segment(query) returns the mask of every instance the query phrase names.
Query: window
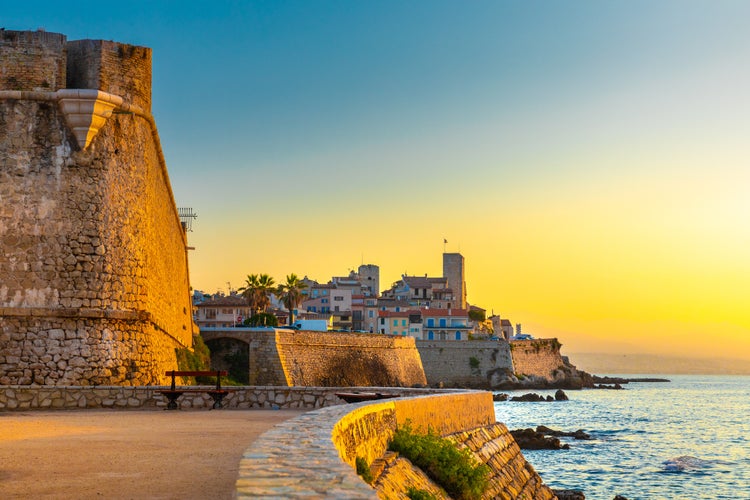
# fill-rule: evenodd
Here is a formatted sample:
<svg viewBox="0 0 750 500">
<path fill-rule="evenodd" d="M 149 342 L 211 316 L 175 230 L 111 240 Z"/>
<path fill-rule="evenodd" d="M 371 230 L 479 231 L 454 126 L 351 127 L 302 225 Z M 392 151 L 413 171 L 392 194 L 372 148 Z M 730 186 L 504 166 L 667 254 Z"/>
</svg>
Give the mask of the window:
<svg viewBox="0 0 750 500">
<path fill-rule="evenodd" d="M 216 315 L 217 313 L 216 309 L 206 309 L 205 311 L 205 315 L 206 319 L 216 319 Z"/>
<path fill-rule="evenodd" d="M 330 301 L 326 298 L 322 298 L 324 299 L 321 299 L 321 303 L 325 303 L 324 304 L 329 302 Z"/>
<path fill-rule="evenodd" d="M 339 312 L 339 307 L 337 304 L 335 307 L 334 305 L 334 310 L 335 312 Z"/>
<path fill-rule="evenodd" d="M 342 296 L 334 296 L 334 301 L 343 301 L 344 299 L 344 297 Z"/>
<path fill-rule="evenodd" d="M 368 312 L 368 318 L 373 318 L 374 316 L 374 311 L 370 310 Z"/>
<path fill-rule="evenodd" d="M 406 326 L 407 325 L 407 321 L 406 319 L 402 319 L 402 326 Z"/>
<path fill-rule="evenodd" d="M 428 318 L 427 322 L 427 326 L 430 327 L 436 326 L 434 324 L 434 318 Z"/>
<path fill-rule="evenodd" d="M 446 319 L 444 318 L 440 318 L 439 321 L 439 326 L 441 327 L 445 327 L 446 325 Z"/>
<path fill-rule="evenodd" d="M 398 326 L 398 320 L 396 319 L 393 320 L 393 324 L 394 328 L 396 326 Z"/>
<path fill-rule="evenodd" d="M 385 324 L 385 318 L 380 318 L 380 324 L 383 325 Z"/>
<path fill-rule="evenodd" d="M 434 340 L 434 332 L 432 331 L 428 331 L 428 340 Z"/>
<path fill-rule="evenodd" d="M 456 331 L 455 334 L 455 340 L 461 340 L 461 335 L 460 331 Z"/>
</svg>

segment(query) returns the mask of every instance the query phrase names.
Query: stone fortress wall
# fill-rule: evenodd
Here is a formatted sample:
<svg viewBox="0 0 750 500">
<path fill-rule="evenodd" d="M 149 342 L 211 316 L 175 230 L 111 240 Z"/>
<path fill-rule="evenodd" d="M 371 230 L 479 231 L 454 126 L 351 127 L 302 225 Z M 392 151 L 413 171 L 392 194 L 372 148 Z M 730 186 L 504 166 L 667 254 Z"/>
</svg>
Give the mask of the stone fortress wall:
<svg viewBox="0 0 750 500">
<path fill-rule="evenodd" d="M 164 372 L 176 368 L 175 347 L 192 346 L 192 325 L 185 235 L 178 216 L 155 126 L 150 115 L 151 51 L 146 48 L 96 40 L 67 42 L 64 35 L 42 32 L 0 31 L 0 298 L 0 384 L 80 385 L 148 385 L 167 381 Z M 92 126 L 84 125 L 84 140 L 79 135 L 81 117 L 67 111 L 88 106 L 98 109 L 110 103 L 115 108 L 89 117 Z M 91 99 L 78 99 L 78 94 L 94 95 Z M 79 92 L 71 88 L 93 89 Z"/>
<path fill-rule="evenodd" d="M 417 341 L 416 344 L 421 358 L 428 384 L 432 386 L 443 385 L 447 387 L 463 387 L 484 388 L 491 387 L 494 379 L 504 374 L 513 372 L 513 361 L 508 343 L 495 341 L 471 341 L 467 342 L 451 341 Z"/>
<path fill-rule="evenodd" d="M 232 355 L 244 348 L 248 353 L 249 385 L 308 386 L 384 386 L 409 387 L 414 385 L 436 387 L 492 388 L 510 374 L 539 377 L 551 382 L 562 378 L 564 362 L 560 352 L 560 343 L 555 339 L 504 342 L 492 341 L 419 341 L 409 337 L 333 332 L 296 331 L 283 329 L 243 328 L 210 328 L 201 330 L 201 335 L 212 351 L 212 367 L 219 369 L 229 369 L 222 359 L 226 355 Z"/>
<path fill-rule="evenodd" d="M 543 378 L 550 382 L 555 380 L 562 376 L 561 370 L 565 364 L 560 352 L 561 345 L 555 337 L 550 339 L 540 339 L 516 341 L 512 341 L 510 345 L 515 373 L 519 375 L 531 375 Z"/>
<path fill-rule="evenodd" d="M 222 352 L 226 347 L 217 341 L 230 339 L 235 344 L 232 349 L 249 349 L 249 384 L 254 385 L 353 387 L 351 386 L 387 386 L 400 387 L 423 386 L 427 384 L 420 357 L 413 338 L 367 334 L 300 331 L 281 329 L 261 329 L 228 328 L 224 329 L 205 329 L 200 333 L 212 352 L 212 366 L 218 369 L 228 369 L 222 363 Z"/>
</svg>

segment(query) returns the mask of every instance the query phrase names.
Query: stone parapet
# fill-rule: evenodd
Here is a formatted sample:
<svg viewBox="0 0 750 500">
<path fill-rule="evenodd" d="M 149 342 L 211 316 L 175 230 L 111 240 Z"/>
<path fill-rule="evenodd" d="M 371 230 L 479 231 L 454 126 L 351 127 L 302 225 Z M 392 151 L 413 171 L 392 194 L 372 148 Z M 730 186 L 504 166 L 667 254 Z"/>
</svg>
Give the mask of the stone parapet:
<svg viewBox="0 0 750 500">
<path fill-rule="evenodd" d="M 168 401 L 158 392 L 169 388 L 169 386 L 74 386 L 0 385 L 0 411 L 61 410 L 70 410 L 90 408 L 129 409 L 165 409 Z M 337 405 L 345 403 L 335 393 L 344 391 L 351 392 L 351 388 L 252 386 L 230 387 L 233 391 L 223 401 L 224 409 L 315 409 Z M 178 401 L 181 409 L 212 409 L 213 401 L 206 393 L 185 393 Z M 378 392 L 386 394 L 421 395 L 453 391 L 432 389 L 376 388 Z M 205 386 L 189 386 L 193 388 Z"/>
</svg>

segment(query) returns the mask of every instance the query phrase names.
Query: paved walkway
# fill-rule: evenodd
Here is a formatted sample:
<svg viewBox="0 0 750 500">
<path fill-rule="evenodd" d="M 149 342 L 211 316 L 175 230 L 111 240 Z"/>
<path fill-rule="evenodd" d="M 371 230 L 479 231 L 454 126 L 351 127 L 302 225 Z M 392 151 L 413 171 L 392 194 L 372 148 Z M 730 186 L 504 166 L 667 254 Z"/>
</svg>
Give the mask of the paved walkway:
<svg viewBox="0 0 750 500">
<path fill-rule="evenodd" d="M 239 462 L 243 452 L 258 436 L 278 423 L 304 413 L 296 410 L 229 410 L 211 411 L 202 409 L 173 411 L 153 410 L 122 411 L 98 410 L 15 413 L 0 413 L 0 498 L 121 499 L 228 499 L 233 497 Z"/>
</svg>

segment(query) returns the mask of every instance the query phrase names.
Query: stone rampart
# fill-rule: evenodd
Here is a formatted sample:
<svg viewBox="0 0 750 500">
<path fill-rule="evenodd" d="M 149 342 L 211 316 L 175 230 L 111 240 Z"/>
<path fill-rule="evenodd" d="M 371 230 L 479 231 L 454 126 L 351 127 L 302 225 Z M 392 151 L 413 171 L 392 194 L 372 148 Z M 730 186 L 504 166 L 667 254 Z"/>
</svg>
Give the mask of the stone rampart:
<svg viewBox="0 0 750 500">
<path fill-rule="evenodd" d="M 465 342 L 451 341 L 415 341 L 421 358 L 428 384 L 433 387 L 442 384 L 448 387 L 488 388 L 492 386 L 494 378 L 513 372 L 513 364 L 509 346 L 507 342 L 490 341 L 469 341 Z"/>
<path fill-rule="evenodd" d="M 378 498 L 407 498 L 405 491 L 409 486 L 436 493 L 438 498 L 447 498 L 439 487 L 405 460 L 386 452 L 387 444 L 397 426 L 409 421 L 417 427 L 437 429 L 461 446 L 468 446 L 477 459 L 489 465 L 492 471 L 489 488 L 484 498 L 517 498 L 552 499 L 553 495 L 526 461 L 504 425 L 496 424 L 491 394 L 484 392 L 457 392 L 452 393 L 325 408 L 282 423 L 256 440 L 244 454 L 237 483 L 238 498 L 261 497 Z M 377 472 L 374 487 L 367 484 L 355 474 L 356 457 L 364 458 Z"/>
<path fill-rule="evenodd" d="M 277 346 L 289 385 L 356 386 L 400 386 L 425 385 L 426 381 L 420 358 L 413 338 L 369 334 L 339 333 L 277 330 Z"/>
<path fill-rule="evenodd" d="M 298 386 L 382 386 L 405 387 L 427 384 L 422 363 L 413 338 L 371 334 L 300 331 L 281 329 L 219 328 L 202 330 L 201 335 L 210 348 L 219 347 L 218 340 L 228 339 L 248 345 L 250 383 Z M 212 364 L 218 368 L 223 368 L 221 359 L 212 359 Z"/>
<path fill-rule="evenodd" d="M 514 368 L 516 375 L 533 376 L 543 378 L 551 382 L 565 375 L 563 373 L 564 362 L 560 352 L 561 345 L 555 337 L 551 339 L 540 339 L 516 341 L 511 341 L 510 345 Z"/>
<path fill-rule="evenodd" d="M 67 60 L 67 45 L 57 51 L 65 36 L 55 34 L 0 31 L 0 61 L 14 60 L 12 67 L 38 68 L 40 73 L 15 71 L 16 89 L 0 76 L 0 314 L 0 383 L 54 385 L 146 385 L 166 381 L 165 370 L 176 368 L 175 347 L 192 346 L 192 324 L 185 235 L 178 216 L 153 119 L 143 109 L 150 105 L 150 50 L 112 42 L 73 43 L 71 52 L 81 57 Z M 98 86 L 82 92 L 62 88 L 67 76 L 67 80 Z M 87 115 L 78 112 L 90 105 L 95 111 L 87 117 L 96 131 L 80 123 Z M 39 91 L 41 77 L 49 84 L 49 92 Z M 122 92 L 124 96 L 101 93 Z"/>
</svg>

